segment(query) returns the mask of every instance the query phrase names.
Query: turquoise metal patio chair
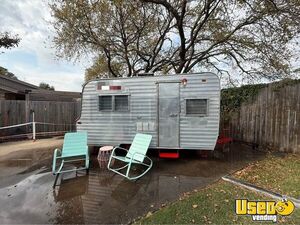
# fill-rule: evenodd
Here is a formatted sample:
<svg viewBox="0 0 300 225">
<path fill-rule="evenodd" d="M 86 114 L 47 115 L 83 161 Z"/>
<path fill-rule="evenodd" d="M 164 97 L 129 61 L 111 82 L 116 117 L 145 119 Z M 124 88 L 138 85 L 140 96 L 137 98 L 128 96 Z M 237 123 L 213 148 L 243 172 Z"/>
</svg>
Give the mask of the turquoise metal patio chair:
<svg viewBox="0 0 300 225">
<path fill-rule="evenodd" d="M 62 173 L 82 170 L 86 170 L 88 174 L 89 164 L 89 155 L 87 143 L 87 132 L 73 132 L 71 133 L 66 133 L 64 137 L 64 141 L 62 150 L 60 152 L 60 149 L 55 149 L 53 158 L 52 171 L 52 173 L 57 176 L 56 177 L 54 185 L 55 187 L 57 180 L 58 176 Z M 84 159 L 85 163 L 84 167 L 77 168 L 73 169 L 63 170 L 63 167 L 65 163 L 78 161 L 82 161 Z M 59 166 L 57 168 L 57 162 L 58 158 L 61 161 Z"/>
<path fill-rule="evenodd" d="M 151 135 L 143 134 L 136 134 L 136 135 L 133 141 L 129 150 L 120 147 L 116 147 L 114 148 L 110 157 L 109 162 L 107 168 L 112 171 L 130 180 L 135 180 L 141 177 L 147 173 L 151 168 L 153 163 L 152 162 L 152 161 L 146 154 L 150 144 L 152 137 Z M 146 167 L 146 170 L 142 173 L 136 176 L 130 176 L 130 172 L 132 164 L 137 164 L 142 165 Z M 112 168 L 111 165 L 112 159 L 118 160 L 124 162 L 125 164 L 124 166 L 117 168 Z M 115 151 L 116 149 L 120 149 L 127 152 L 126 156 L 124 157 L 115 155 Z M 126 168 L 127 168 L 125 174 L 120 171 L 124 169 Z M 149 163 L 145 163 L 145 157 Z"/>
</svg>

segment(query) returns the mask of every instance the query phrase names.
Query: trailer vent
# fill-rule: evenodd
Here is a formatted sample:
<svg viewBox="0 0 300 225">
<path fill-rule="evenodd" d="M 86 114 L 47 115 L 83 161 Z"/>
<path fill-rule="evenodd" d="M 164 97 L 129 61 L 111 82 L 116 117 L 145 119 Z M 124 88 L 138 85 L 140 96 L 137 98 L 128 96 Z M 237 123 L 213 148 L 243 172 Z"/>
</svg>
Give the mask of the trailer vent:
<svg viewBox="0 0 300 225">
<path fill-rule="evenodd" d="M 189 115 L 207 116 L 207 99 L 187 99 L 186 102 L 186 114 Z"/>
</svg>

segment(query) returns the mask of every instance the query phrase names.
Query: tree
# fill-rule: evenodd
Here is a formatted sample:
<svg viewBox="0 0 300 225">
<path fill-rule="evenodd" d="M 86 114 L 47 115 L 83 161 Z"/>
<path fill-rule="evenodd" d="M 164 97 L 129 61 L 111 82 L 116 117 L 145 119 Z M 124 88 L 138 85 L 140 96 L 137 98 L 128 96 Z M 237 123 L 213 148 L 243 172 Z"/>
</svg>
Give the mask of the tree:
<svg viewBox="0 0 300 225">
<path fill-rule="evenodd" d="M 57 33 L 54 41 L 60 56 L 70 58 L 80 58 L 82 53 L 95 54 L 96 58 L 92 67 L 85 72 L 91 76 L 133 76 L 138 73 L 163 71 L 163 73 L 183 73 L 207 70 L 213 70 L 221 74 L 230 76 L 230 69 L 242 75 L 247 79 L 254 79 L 261 78 L 274 79 L 292 75 L 293 71 L 291 61 L 295 55 L 289 46 L 298 39 L 300 31 L 300 1 L 294 0 L 289 1 L 281 0 L 206 0 L 202 1 L 174 0 L 144 0 L 136 1 L 114 0 L 110 1 L 102 0 L 55 0 L 51 7 L 54 18 L 54 27 Z"/>
<path fill-rule="evenodd" d="M 85 80 L 87 81 L 95 78 L 99 78 L 101 74 L 101 77 L 110 77 L 110 70 L 107 63 L 106 58 L 106 57 L 102 55 L 102 56 L 100 55 L 94 59 L 93 65 L 85 71 Z M 117 71 L 120 72 L 122 67 L 122 64 L 120 63 L 111 62 L 111 64 L 110 66 L 113 71 Z"/>
<path fill-rule="evenodd" d="M 19 79 L 15 76 L 16 75 L 10 72 L 5 68 L 0 66 L 0 75 L 8 76 L 9 77 L 16 80 Z"/>
<path fill-rule="evenodd" d="M 0 33 L 0 48 L 2 47 L 7 49 L 18 46 L 19 42 L 20 42 L 20 38 L 17 36 L 13 36 L 7 32 L 3 32 L 5 33 Z"/>
<path fill-rule="evenodd" d="M 54 91 L 55 90 L 54 86 L 50 86 L 50 85 L 44 82 L 42 82 L 39 84 L 39 88 L 49 90 L 53 90 Z"/>
</svg>

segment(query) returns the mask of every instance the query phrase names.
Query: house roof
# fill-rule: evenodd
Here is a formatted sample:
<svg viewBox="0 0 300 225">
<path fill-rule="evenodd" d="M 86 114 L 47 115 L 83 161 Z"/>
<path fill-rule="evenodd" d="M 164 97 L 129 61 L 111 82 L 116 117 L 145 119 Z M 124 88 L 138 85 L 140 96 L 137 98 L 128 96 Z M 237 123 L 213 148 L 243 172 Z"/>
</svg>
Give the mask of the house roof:
<svg viewBox="0 0 300 225">
<path fill-rule="evenodd" d="M 80 92 L 75 92 L 55 91 L 42 89 L 37 86 L 31 84 L 26 82 L 15 79 L 9 77 L 4 75 L 0 75 L 0 92 L 10 93 L 17 94 L 21 94 L 25 95 L 26 92 L 30 92 L 29 93 L 30 100 L 37 101 L 73 101 L 78 99 L 82 97 Z"/>
<path fill-rule="evenodd" d="M 39 88 L 39 87 L 26 82 L 15 79 L 9 77 L 4 75 L 0 75 L 0 91 L 2 88 L 2 90 L 13 93 L 17 93 L 24 94 L 26 90 L 40 89 Z"/>
<path fill-rule="evenodd" d="M 35 89 L 37 90 L 32 90 L 29 95 L 30 95 L 30 100 L 39 101 L 73 101 L 81 98 L 81 93 L 79 92 L 70 92 L 60 91 L 56 91 L 41 89 Z"/>
</svg>

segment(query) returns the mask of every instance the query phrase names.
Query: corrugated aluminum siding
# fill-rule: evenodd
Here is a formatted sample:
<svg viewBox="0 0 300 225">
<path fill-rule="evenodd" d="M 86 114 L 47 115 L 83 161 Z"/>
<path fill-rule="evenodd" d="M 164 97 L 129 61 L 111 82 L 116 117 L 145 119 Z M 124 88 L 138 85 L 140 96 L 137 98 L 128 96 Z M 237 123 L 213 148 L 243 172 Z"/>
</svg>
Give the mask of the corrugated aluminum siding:
<svg viewBox="0 0 300 225">
<path fill-rule="evenodd" d="M 127 78 L 119 79 L 104 79 L 92 81 L 86 84 L 83 90 L 82 99 L 82 110 L 79 122 L 82 124 L 77 124 L 77 130 L 84 130 L 88 131 L 88 144 L 97 146 L 106 145 L 118 145 L 121 143 L 131 143 L 133 138 L 141 127 L 147 126 L 144 132 L 153 135 L 151 147 L 158 147 L 157 126 L 157 86 L 156 82 L 164 82 L 169 81 L 173 82 L 180 81 L 186 77 L 188 84 L 184 87 L 180 84 L 180 132 L 179 136 L 180 140 L 180 148 L 187 149 L 212 150 L 214 149 L 218 135 L 219 129 L 220 101 L 220 83 L 219 79 L 215 74 L 209 73 L 201 73 L 199 74 L 190 74 L 163 76 Z M 109 112 L 99 111 L 99 96 L 109 94 L 118 94 L 121 93 L 129 96 L 129 111 L 121 112 Z M 185 99 L 208 99 L 208 117 L 201 117 L 194 115 L 186 116 L 185 108 L 186 104 Z M 97 90 L 97 82 L 104 82 L 108 85 L 122 85 L 122 91 L 105 91 Z"/>
</svg>

